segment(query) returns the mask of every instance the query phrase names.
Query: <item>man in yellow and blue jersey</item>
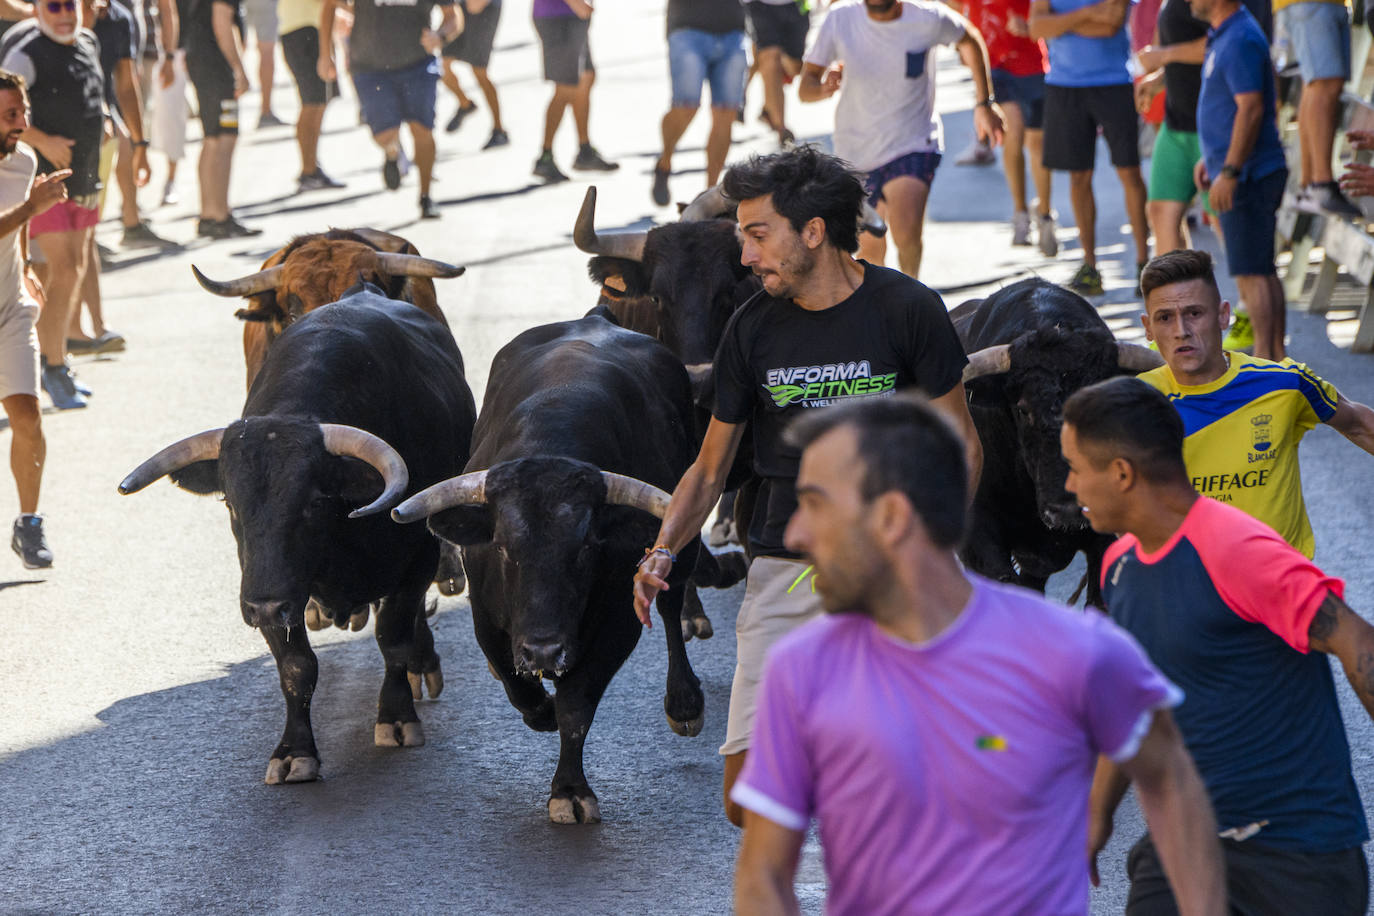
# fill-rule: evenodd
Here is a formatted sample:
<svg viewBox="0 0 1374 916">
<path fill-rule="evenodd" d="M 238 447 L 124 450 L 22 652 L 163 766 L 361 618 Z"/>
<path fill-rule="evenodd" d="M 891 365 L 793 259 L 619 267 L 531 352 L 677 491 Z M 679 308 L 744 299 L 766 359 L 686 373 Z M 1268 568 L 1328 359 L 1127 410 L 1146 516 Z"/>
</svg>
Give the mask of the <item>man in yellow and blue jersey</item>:
<svg viewBox="0 0 1374 916">
<path fill-rule="evenodd" d="M 1214 276 L 1210 254 L 1194 250 L 1179 250 L 1154 258 L 1140 276 L 1146 314 L 1141 318 L 1148 337 L 1156 343 L 1166 365 L 1139 376 L 1165 394 L 1185 421 L 1184 461 L 1193 484 L 1202 495 L 1232 504 L 1267 524 L 1310 559 L 1316 546 L 1303 499 L 1297 449 L 1302 436 L 1319 423 L 1326 423 L 1366 451 L 1374 455 L 1374 409 L 1345 399 L 1334 386 L 1291 358 L 1276 362 L 1224 350 L 1221 343 L 1230 319 L 1230 304 L 1222 300 Z"/>
</svg>

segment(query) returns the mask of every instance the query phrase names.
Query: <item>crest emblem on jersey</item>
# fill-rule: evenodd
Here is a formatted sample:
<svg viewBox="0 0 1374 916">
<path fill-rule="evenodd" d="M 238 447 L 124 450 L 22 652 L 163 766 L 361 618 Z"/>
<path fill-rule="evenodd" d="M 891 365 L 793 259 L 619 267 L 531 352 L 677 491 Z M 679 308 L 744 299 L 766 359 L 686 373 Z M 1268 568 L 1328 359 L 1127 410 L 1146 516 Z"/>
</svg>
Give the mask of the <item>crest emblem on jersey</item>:
<svg viewBox="0 0 1374 916">
<path fill-rule="evenodd" d="M 1260 414 L 1251 418 L 1251 423 L 1254 428 L 1252 436 L 1252 446 L 1255 451 L 1262 452 L 1268 451 L 1273 446 L 1270 424 L 1273 416 L 1269 414 Z"/>
</svg>

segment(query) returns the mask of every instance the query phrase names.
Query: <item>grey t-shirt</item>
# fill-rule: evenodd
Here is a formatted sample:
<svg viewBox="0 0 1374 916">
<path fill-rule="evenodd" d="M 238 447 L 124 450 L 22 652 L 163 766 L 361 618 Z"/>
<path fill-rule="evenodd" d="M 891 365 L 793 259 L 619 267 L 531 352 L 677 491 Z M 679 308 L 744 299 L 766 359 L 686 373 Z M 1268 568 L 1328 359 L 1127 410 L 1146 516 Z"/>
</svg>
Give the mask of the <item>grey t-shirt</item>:
<svg viewBox="0 0 1374 916">
<path fill-rule="evenodd" d="M 435 7 L 452 5 L 452 0 L 355 0 L 353 7 L 354 21 L 349 44 L 352 70 L 359 73 L 402 70 L 414 66 L 430 56 L 419 43 L 422 30 L 432 27 L 432 11 Z"/>
</svg>

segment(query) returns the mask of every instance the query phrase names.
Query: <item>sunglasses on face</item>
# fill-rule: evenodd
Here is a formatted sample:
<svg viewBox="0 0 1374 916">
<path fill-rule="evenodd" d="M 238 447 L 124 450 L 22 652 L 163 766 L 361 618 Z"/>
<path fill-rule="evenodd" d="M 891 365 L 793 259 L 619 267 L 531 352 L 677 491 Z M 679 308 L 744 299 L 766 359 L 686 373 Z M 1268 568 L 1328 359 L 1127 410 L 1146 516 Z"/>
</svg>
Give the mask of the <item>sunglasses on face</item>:
<svg viewBox="0 0 1374 916">
<path fill-rule="evenodd" d="M 50 14 L 56 14 L 62 12 L 73 12 L 77 9 L 75 0 L 47 0 L 44 5 Z"/>
</svg>

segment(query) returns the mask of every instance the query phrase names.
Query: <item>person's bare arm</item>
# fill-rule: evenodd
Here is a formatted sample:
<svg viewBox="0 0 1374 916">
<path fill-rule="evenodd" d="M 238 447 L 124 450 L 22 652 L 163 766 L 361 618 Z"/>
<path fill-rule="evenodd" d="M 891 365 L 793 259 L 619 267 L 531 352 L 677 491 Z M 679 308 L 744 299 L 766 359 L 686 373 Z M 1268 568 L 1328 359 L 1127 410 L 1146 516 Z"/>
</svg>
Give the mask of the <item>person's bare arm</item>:
<svg viewBox="0 0 1374 916">
<path fill-rule="evenodd" d="M 1049 40 L 1070 32 L 1086 37 L 1109 37 L 1115 35 L 1124 24 L 1128 8 L 1127 0 L 1105 0 L 1065 13 L 1052 13 L 1049 0 L 1033 0 L 1029 25 L 1030 37 L 1039 40 Z"/>
<path fill-rule="evenodd" d="M 328 82 L 336 78 L 337 72 L 334 60 L 334 28 L 336 4 L 337 0 L 323 0 L 321 11 L 321 19 L 319 25 L 319 48 L 317 64 L 317 74 L 323 81 Z"/>
<path fill-rule="evenodd" d="M 1160 46 L 1157 42 L 1143 48 L 1136 54 L 1142 69 L 1148 73 L 1163 67 L 1168 64 L 1194 64 L 1199 65 L 1204 62 L 1206 47 L 1206 36 L 1193 41 Z"/>
<path fill-rule="evenodd" d="M 983 460 L 983 452 L 978 433 L 968 409 L 967 400 L 963 383 L 959 382 L 945 394 L 931 400 L 932 405 L 942 411 L 953 423 L 963 438 L 969 473 L 969 500 L 976 493 L 981 476 Z"/>
<path fill-rule="evenodd" d="M 798 87 L 798 99 L 803 102 L 812 102 L 824 100 L 834 95 L 840 88 L 842 77 L 842 71 L 838 69 L 828 69 L 812 63 L 804 63 Z"/>
<path fill-rule="evenodd" d="M 1230 143 L 1223 165 L 1233 167 L 1238 170 L 1243 168 L 1251 153 L 1257 140 L 1264 115 L 1262 94 L 1257 91 L 1233 95 L 1238 109 L 1233 124 Z M 1238 179 L 1223 174 L 1210 177 L 1209 202 L 1217 213 L 1227 213 L 1232 208 L 1234 192 Z"/>
<path fill-rule="evenodd" d="M 982 36 L 972 24 L 965 21 L 965 34 L 956 44 L 961 61 L 971 72 L 975 86 L 974 128 L 977 137 L 995 146 L 1001 145 L 1004 133 L 1004 119 L 1000 107 L 992 100 L 993 94 L 988 53 Z"/>
<path fill-rule="evenodd" d="M 247 76 L 243 68 L 238 33 L 234 25 L 234 7 L 228 3 L 215 1 L 211 5 L 213 34 L 218 48 L 228 63 L 233 74 L 235 97 L 241 96 L 248 88 Z"/>
<path fill-rule="evenodd" d="M 429 29 L 422 30 L 421 39 L 421 44 L 427 53 L 433 55 L 439 53 L 443 45 L 457 37 L 463 30 L 465 24 L 460 10 L 456 3 L 451 3 L 441 7 L 441 23 L 437 32 Z"/>
<path fill-rule="evenodd" d="M 1134 758 L 1119 764 L 1123 775 L 1135 784 L 1138 801 L 1148 823 L 1151 836 L 1182 916 L 1224 916 L 1227 911 L 1224 864 L 1214 814 L 1204 785 L 1168 710 L 1156 711 L 1151 727 Z"/>
<path fill-rule="evenodd" d="M 745 429 L 744 424 L 731 424 L 712 417 L 697 458 L 683 476 L 674 491 L 655 543 L 669 549 L 674 555 L 698 534 L 722 494 L 726 479 Z M 672 567 L 672 559 L 659 551 L 645 558 L 634 580 L 634 610 L 641 623 L 651 627 L 649 609 L 658 593 L 668 587 L 666 579 Z"/>
<path fill-rule="evenodd" d="M 1374 409 L 1361 403 L 1350 401 L 1338 394 L 1336 411 L 1327 423 L 1352 442 L 1367 452 L 1374 454 Z"/>
<path fill-rule="evenodd" d="M 71 165 L 72 151 L 75 140 L 55 134 L 50 134 L 30 125 L 21 132 L 20 139 L 32 147 L 51 163 L 60 169 L 64 169 Z"/>
<path fill-rule="evenodd" d="M 1349 682 L 1369 715 L 1374 719 L 1374 628 L 1333 593 L 1329 593 L 1309 626 L 1308 635 L 1310 649 L 1336 656 L 1340 661 Z"/>
<path fill-rule="evenodd" d="M 1118 765 L 1102 755 L 1098 760 L 1090 793 L 1088 845 L 1087 852 L 1091 884 L 1099 887 L 1100 879 L 1097 867 L 1097 856 L 1108 843 L 1114 828 L 1114 815 L 1131 782 Z"/>
<path fill-rule="evenodd" d="M 586 0 L 564 0 L 577 17 L 585 20 L 590 18 L 593 12 L 593 7 L 591 3 Z"/>
<path fill-rule="evenodd" d="M 736 867 L 734 912 L 743 916 L 769 916 L 800 913 L 800 907 L 792 887 L 805 834 L 782 826 L 746 809 L 743 835 Z"/>
<path fill-rule="evenodd" d="M 0 19 L 8 21 L 21 21 L 33 17 L 33 6 L 14 0 L 0 0 Z"/>
<path fill-rule="evenodd" d="M 175 0 L 158 0 L 159 27 L 161 31 L 163 49 L 169 58 L 179 46 L 180 36 L 179 15 Z"/>
<path fill-rule="evenodd" d="M 474 16 L 478 15 L 488 7 L 490 0 L 467 0 L 466 7 L 468 14 Z"/>
<path fill-rule="evenodd" d="M 25 200 L 0 214 L 0 239 L 8 236 L 25 225 L 28 221 L 44 212 L 66 196 L 64 181 L 72 175 L 71 169 L 63 169 L 36 177 Z M 27 261 L 27 236 L 20 240 Z"/>
</svg>

